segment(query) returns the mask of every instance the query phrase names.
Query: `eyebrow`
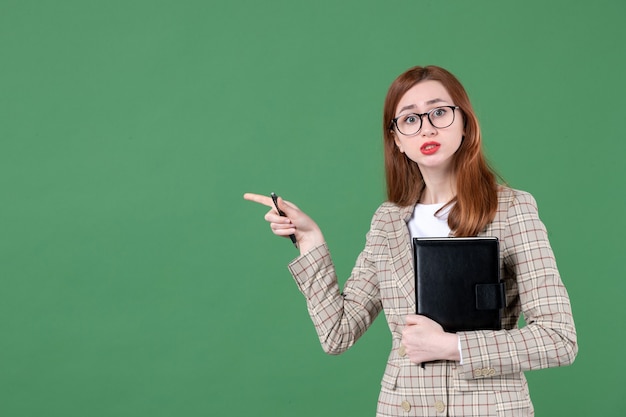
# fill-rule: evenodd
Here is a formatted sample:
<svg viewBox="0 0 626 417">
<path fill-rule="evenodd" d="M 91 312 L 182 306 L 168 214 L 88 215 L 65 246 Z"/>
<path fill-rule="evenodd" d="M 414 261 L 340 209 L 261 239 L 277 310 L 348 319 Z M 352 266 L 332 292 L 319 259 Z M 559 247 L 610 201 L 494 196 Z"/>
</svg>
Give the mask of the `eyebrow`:
<svg viewBox="0 0 626 417">
<path fill-rule="evenodd" d="M 440 98 L 436 98 L 430 100 L 425 103 L 426 106 L 434 104 L 440 102 L 445 102 L 447 101 Z M 416 108 L 416 105 L 412 104 L 411 105 L 405 106 L 404 107 L 400 109 L 399 113 L 401 113 L 406 110 L 411 110 Z"/>
</svg>

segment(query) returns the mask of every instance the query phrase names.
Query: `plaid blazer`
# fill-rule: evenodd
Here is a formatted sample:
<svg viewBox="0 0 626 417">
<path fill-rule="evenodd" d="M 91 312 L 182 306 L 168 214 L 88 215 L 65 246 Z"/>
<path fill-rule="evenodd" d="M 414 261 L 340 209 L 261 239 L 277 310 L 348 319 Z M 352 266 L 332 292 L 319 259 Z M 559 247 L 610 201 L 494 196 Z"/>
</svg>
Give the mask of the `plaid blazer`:
<svg viewBox="0 0 626 417">
<path fill-rule="evenodd" d="M 524 371 L 571 364 L 577 353 L 577 340 L 568 294 L 561 280 L 544 225 L 539 218 L 535 200 L 530 194 L 501 186 L 498 197 L 499 203 L 495 218 L 480 235 L 498 237 L 500 242 L 501 276 L 506 282 L 507 306 L 502 316 L 502 330 L 459 332 L 462 362 L 440 361 L 429 363 L 423 368 L 409 361 L 400 342 L 405 316 L 416 312 L 412 247 L 407 224 L 414 207 L 400 207 L 387 202 L 382 204 L 373 216 L 365 247 L 342 291 L 339 287 L 328 247 L 324 244 L 297 258 L 289 264 L 289 269 L 303 295 L 323 348 L 328 354 L 340 354 L 349 348 L 367 329 L 380 312 L 384 311 L 392 337 L 392 346 L 382 381 L 376 416 L 529 416 L 534 414 L 525 377 Z M 517 324 L 522 312 L 527 325 L 519 329 Z"/>
</svg>

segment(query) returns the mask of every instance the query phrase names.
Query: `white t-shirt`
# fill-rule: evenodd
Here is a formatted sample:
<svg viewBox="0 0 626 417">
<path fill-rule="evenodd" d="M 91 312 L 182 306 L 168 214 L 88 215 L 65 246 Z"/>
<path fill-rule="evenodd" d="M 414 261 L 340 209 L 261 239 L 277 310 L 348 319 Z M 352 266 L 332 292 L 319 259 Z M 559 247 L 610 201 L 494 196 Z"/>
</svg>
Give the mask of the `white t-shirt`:
<svg viewBox="0 0 626 417">
<path fill-rule="evenodd" d="M 436 215 L 437 211 L 443 207 L 446 203 L 440 203 L 436 204 L 418 204 L 416 205 L 412 216 L 408 223 L 411 238 L 418 237 L 449 237 L 450 229 L 447 222 L 449 212 L 452 206 L 448 206 L 443 211 Z"/>
</svg>

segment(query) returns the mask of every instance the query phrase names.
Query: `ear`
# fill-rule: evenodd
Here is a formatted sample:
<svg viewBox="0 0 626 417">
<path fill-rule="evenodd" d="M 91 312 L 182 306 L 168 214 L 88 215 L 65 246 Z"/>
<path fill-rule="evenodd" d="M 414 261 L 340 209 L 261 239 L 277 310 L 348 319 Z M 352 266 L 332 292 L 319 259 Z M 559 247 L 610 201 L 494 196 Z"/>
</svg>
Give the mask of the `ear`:
<svg viewBox="0 0 626 417">
<path fill-rule="evenodd" d="M 401 142 L 396 134 L 392 131 L 391 133 L 394 139 L 394 141 L 400 153 L 404 153 L 404 151 Z"/>
</svg>

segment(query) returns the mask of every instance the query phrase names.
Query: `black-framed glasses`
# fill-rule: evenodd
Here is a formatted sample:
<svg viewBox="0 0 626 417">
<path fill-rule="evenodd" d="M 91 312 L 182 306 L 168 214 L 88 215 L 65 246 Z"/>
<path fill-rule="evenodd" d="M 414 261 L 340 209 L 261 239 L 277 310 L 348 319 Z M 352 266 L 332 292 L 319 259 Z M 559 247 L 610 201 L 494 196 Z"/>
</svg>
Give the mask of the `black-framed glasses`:
<svg viewBox="0 0 626 417">
<path fill-rule="evenodd" d="M 415 113 L 405 114 L 392 119 L 390 127 L 392 130 L 394 125 L 400 133 L 406 136 L 412 136 L 417 134 L 421 130 L 422 124 L 422 117 L 426 116 L 433 127 L 438 128 L 445 128 L 450 126 L 455 120 L 455 110 L 460 108 L 457 106 L 441 106 L 432 109 L 425 113 L 419 114 Z"/>
</svg>

